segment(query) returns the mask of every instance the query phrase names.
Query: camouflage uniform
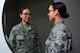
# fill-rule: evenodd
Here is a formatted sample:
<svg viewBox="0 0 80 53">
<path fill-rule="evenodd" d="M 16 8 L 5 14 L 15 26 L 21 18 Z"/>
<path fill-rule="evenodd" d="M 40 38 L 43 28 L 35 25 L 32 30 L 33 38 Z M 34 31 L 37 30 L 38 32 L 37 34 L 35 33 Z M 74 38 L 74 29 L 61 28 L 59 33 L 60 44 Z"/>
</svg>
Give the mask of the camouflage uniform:
<svg viewBox="0 0 80 53">
<path fill-rule="evenodd" d="M 28 27 L 23 26 L 22 23 L 20 23 L 18 24 L 12 28 L 9 38 L 9 44 L 13 52 L 14 53 L 41 53 L 41 46 L 39 40 L 38 34 L 36 28 L 32 25 L 30 23 Z"/>
<path fill-rule="evenodd" d="M 72 36 L 69 30 L 64 24 L 63 20 L 61 20 L 61 21 L 56 24 L 55 24 L 50 33 L 50 34 L 45 43 L 46 45 L 45 49 L 45 53 L 70 53 L 72 48 L 72 42 L 71 44 L 72 40 L 72 37 L 70 36 Z"/>
</svg>

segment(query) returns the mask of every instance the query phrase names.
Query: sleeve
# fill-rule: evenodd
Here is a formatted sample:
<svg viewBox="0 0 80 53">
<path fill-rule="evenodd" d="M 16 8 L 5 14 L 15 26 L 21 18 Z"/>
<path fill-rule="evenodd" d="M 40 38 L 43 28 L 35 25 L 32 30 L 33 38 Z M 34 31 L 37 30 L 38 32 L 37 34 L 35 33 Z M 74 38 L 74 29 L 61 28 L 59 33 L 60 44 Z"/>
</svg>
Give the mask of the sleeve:
<svg viewBox="0 0 80 53">
<path fill-rule="evenodd" d="M 12 51 L 15 50 L 16 44 L 15 36 L 13 35 L 15 35 L 15 31 L 12 29 L 10 33 L 8 42 L 10 47 Z"/>
<path fill-rule="evenodd" d="M 56 37 L 57 35 L 54 46 L 57 53 L 70 53 L 71 48 L 70 50 L 71 46 L 71 37 L 69 32 L 60 30 L 56 32 Z"/>
</svg>

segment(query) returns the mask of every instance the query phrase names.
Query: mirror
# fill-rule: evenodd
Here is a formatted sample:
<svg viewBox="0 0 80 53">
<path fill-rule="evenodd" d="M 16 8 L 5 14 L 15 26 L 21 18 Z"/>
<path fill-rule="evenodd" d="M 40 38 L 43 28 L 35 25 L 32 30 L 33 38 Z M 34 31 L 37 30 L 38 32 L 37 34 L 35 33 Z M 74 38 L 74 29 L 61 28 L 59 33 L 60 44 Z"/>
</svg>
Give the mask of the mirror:
<svg viewBox="0 0 80 53">
<path fill-rule="evenodd" d="M 2 18 L 3 25 L 3 29 L 6 40 L 8 45 L 9 45 L 8 42 L 9 35 L 13 26 L 14 26 L 20 22 L 19 11 L 21 8 L 26 7 L 26 6 L 30 8 L 32 15 L 31 23 L 35 25 L 37 27 L 40 41 L 42 48 L 43 53 L 44 53 L 45 48 L 45 44 L 44 43 L 47 37 L 48 36 L 44 36 L 47 35 L 49 33 L 49 29 L 50 30 L 52 25 L 48 20 L 47 14 L 48 10 L 47 10 L 49 3 L 53 2 L 52 1 L 46 0 L 33 0 L 35 1 L 31 0 L 6 0 L 3 10 L 3 17 L 2 15 L 3 19 Z M 47 30 L 42 30 L 45 29 Z M 45 23 L 44 21 L 45 19 Z"/>
</svg>

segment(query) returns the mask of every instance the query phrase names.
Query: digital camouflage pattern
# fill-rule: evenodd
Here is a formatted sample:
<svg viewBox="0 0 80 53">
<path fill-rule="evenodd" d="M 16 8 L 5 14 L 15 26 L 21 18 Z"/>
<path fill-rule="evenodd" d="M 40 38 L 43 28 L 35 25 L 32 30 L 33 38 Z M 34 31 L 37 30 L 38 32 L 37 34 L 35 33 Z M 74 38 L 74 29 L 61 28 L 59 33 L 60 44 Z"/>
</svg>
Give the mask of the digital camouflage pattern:
<svg viewBox="0 0 80 53">
<path fill-rule="evenodd" d="M 56 24 L 55 24 L 50 33 L 50 34 L 45 43 L 46 45 L 45 49 L 45 53 L 70 53 L 72 48 L 72 36 L 68 28 L 64 25 L 64 21 L 63 20 L 61 21 Z"/>
<path fill-rule="evenodd" d="M 13 52 L 14 53 L 41 53 L 41 43 L 40 45 L 38 34 L 36 28 L 32 25 L 30 23 L 28 27 L 23 26 L 22 23 L 20 23 L 18 24 L 12 28 L 11 32 L 10 33 L 9 40 L 9 44 Z"/>
</svg>

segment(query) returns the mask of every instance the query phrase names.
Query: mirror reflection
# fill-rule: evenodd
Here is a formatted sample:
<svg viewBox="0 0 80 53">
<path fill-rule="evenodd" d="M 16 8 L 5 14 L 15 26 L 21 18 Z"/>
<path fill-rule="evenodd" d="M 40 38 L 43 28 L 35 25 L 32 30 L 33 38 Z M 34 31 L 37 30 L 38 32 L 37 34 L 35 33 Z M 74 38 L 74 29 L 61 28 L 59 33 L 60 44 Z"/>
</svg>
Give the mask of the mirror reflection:
<svg viewBox="0 0 80 53">
<path fill-rule="evenodd" d="M 36 1 L 30 0 L 6 0 L 3 11 L 3 20 L 2 18 L 3 22 L 3 27 L 4 33 L 7 43 L 12 51 L 15 53 L 28 53 L 26 52 L 33 53 L 40 53 L 44 52 L 45 48 L 45 47 L 44 43 L 47 37 L 47 36 L 45 38 L 45 35 L 47 35 L 51 27 L 52 23 L 51 25 L 49 21 L 48 22 L 47 14 L 47 10 L 48 4 L 52 1 L 44 0 L 37 0 L 39 1 L 35 0 Z M 43 30 L 43 28 L 45 29 L 47 30 Z M 44 21 L 45 19 L 45 23 Z M 46 29 L 47 28 L 49 29 Z"/>
</svg>

